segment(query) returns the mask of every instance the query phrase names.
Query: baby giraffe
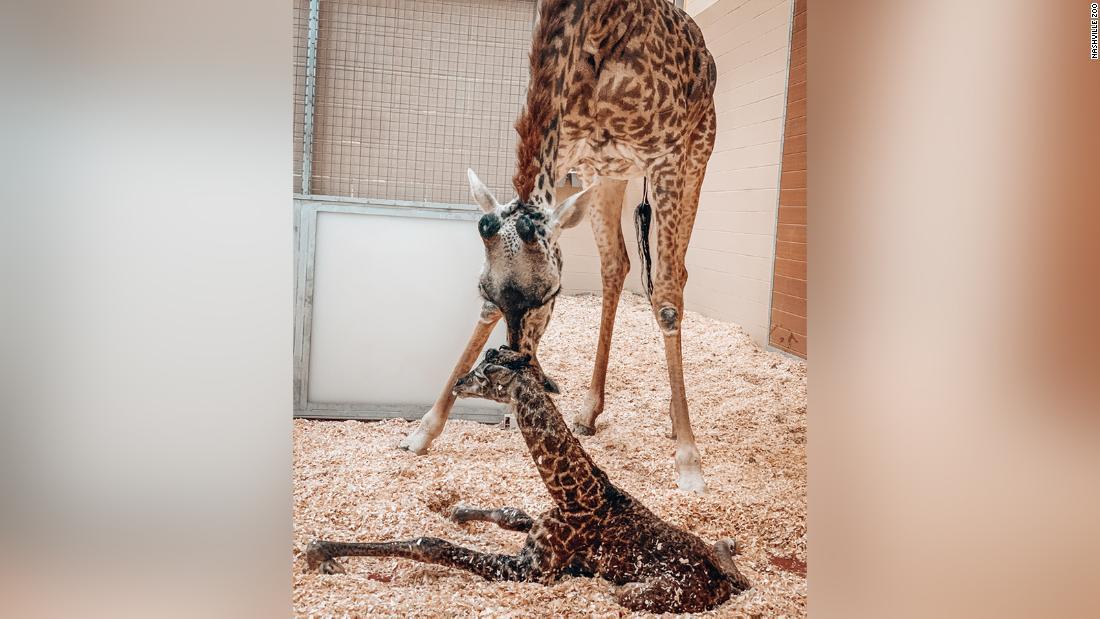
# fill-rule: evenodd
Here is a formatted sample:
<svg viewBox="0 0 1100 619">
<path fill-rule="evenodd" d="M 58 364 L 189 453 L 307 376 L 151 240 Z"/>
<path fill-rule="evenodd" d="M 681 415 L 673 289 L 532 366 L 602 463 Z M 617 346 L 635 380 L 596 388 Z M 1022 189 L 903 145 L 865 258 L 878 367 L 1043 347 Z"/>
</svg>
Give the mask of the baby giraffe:
<svg viewBox="0 0 1100 619">
<path fill-rule="evenodd" d="M 343 571 L 333 558 L 344 556 L 395 556 L 468 570 L 488 579 L 550 583 L 565 575 L 603 577 L 617 585 L 616 600 L 627 609 L 654 612 L 698 612 L 714 608 L 750 586 L 734 564 L 735 543 L 728 539 L 709 546 L 696 536 L 664 522 L 634 498 L 614 485 L 583 449 L 546 391 L 546 379 L 538 367 L 530 364 L 530 357 L 505 348 L 488 350 L 482 362 L 453 386 L 457 396 L 486 398 L 513 405 L 517 424 L 556 507 L 536 520 L 514 507 L 489 510 L 455 508 L 452 518 L 460 523 L 475 520 L 492 522 L 505 529 L 528 533 L 526 543 L 517 555 L 488 554 L 464 548 L 436 538 L 374 543 L 311 542 L 306 550 L 307 567 L 327 573 Z"/>
</svg>

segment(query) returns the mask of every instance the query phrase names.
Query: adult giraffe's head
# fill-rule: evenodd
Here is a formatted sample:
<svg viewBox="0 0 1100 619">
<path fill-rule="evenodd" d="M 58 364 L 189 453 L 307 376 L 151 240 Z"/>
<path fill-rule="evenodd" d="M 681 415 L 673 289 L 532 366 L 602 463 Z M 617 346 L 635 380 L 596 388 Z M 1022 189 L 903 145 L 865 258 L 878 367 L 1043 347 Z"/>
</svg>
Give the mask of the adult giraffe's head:
<svg viewBox="0 0 1100 619">
<path fill-rule="evenodd" d="M 583 217 L 582 191 L 557 204 L 550 191 L 542 196 L 550 195 L 548 206 L 521 203 L 517 198 L 502 206 L 471 169 L 468 173 L 472 196 L 484 212 L 478 223 L 478 229 L 484 243 L 486 260 L 479 282 L 479 291 L 482 297 L 499 307 L 507 321 L 509 345 L 516 351 L 533 354 L 549 320 L 554 300 L 560 290 L 562 261 L 558 239 L 562 230 L 577 225 Z"/>
</svg>

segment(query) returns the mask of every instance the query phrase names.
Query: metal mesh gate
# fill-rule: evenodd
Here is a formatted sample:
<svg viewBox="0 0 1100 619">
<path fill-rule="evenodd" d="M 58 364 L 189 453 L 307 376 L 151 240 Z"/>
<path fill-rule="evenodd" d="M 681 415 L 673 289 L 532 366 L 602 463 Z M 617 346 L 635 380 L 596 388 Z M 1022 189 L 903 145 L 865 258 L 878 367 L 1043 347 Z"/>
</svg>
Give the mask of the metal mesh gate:
<svg viewBox="0 0 1100 619">
<path fill-rule="evenodd" d="M 315 97 L 310 107 L 306 94 L 310 0 L 295 0 L 295 192 L 302 191 L 303 167 L 310 167 L 308 194 L 374 200 L 395 200 L 429 204 L 468 204 L 465 171 L 470 166 L 495 190 L 506 193 L 514 166 L 515 131 L 511 127 L 522 105 L 528 79 L 527 55 L 535 12 L 535 0 L 320 0 L 316 33 Z M 312 145 L 309 141 L 309 108 L 312 107 Z"/>
</svg>

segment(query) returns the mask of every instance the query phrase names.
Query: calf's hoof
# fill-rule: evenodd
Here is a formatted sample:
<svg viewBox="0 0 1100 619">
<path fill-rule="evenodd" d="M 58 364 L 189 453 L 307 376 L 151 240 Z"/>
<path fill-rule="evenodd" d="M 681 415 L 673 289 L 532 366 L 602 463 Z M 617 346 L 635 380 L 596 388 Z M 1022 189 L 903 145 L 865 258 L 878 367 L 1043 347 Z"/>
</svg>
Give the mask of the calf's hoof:
<svg viewBox="0 0 1100 619">
<path fill-rule="evenodd" d="M 328 556 L 326 552 L 324 543 L 319 541 L 314 541 L 307 545 L 304 555 L 307 571 L 317 571 L 323 574 L 328 574 L 345 573 L 345 569 L 334 559 Z"/>
<path fill-rule="evenodd" d="M 319 573 L 329 575 L 346 573 L 345 568 L 338 562 L 334 559 L 329 559 L 321 562 L 318 569 Z"/>
</svg>

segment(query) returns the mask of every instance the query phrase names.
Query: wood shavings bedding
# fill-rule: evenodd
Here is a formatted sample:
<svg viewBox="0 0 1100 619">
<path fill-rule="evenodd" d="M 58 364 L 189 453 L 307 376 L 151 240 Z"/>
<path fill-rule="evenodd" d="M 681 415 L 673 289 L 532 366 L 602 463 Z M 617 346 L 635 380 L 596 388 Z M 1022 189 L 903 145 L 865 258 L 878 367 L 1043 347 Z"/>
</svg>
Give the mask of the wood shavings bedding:
<svg viewBox="0 0 1100 619">
<path fill-rule="evenodd" d="M 701 452 L 708 491 L 702 497 L 677 491 L 668 410 L 669 391 L 662 340 L 645 298 L 625 292 L 619 307 L 608 374 L 605 407 L 594 436 L 581 438 L 582 444 L 613 481 L 667 521 L 712 542 L 729 536 L 739 541 L 738 565 L 754 587 L 704 616 L 806 616 L 806 371 L 804 362 L 759 348 L 740 327 L 687 311 L 683 324 L 685 380 L 693 429 Z M 486 552 L 517 552 L 525 536 L 484 523 L 455 524 L 446 517 L 455 503 L 484 508 L 514 506 L 536 516 L 552 505 L 518 431 L 452 420 L 424 457 L 395 449 L 400 440 L 417 426 L 399 419 L 377 422 L 294 420 L 294 503 L 293 604 L 297 616 L 506 616 L 515 617 L 588 616 L 599 617 L 644 616 L 626 611 L 613 600 L 611 584 L 601 579 L 567 578 L 554 585 L 489 582 L 467 572 L 400 559 L 346 558 L 347 575 L 306 573 L 299 553 L 311 540 L 378 541 L 431 535 Z M 563 389 L 556 402 L 569 423 L 584 400 L 594 358 L 601 305 L 599 296 L 562 297 L 540 347 L 539 362 Z"/>
</svg>

